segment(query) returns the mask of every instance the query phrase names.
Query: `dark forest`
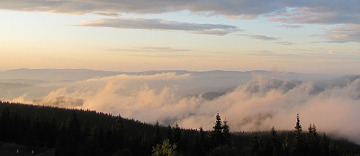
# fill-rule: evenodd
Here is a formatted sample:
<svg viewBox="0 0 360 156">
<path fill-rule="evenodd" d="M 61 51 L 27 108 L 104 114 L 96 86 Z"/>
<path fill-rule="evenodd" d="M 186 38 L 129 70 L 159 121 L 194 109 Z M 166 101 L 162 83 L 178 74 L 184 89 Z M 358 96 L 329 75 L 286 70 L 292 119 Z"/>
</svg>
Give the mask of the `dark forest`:
<svg viewBox="0 0 360 156">
<path fill-rule="evenodd" d="M 229 155 L 252 155 L 256 156 L 263 155 L 295 156 L 300 155 L 321 155 L 325 156 L 340 155 L 360 155 L 360 146 L 345 139 L 341 139 L 333 137 L 324 133 L 317 133 L 315 124 L 310 124 L 307 129 L 301 125 L 299 115 L 297 116 L 295 126 L 293 131 L 278 131 L 273 127 L 271 131 L 259 132 L 230 132 L 231 128 L 226 121 L 222 121 L 220 114 L 215 114 L 213 129 L 209 131 L 204 131 L 201 127 L 198 129 L 183 129 L 178 125 L 172 127 L 168 125 L 152 124 L 145 123 L 131 119 L 124 118 L 120 115 L 116 116 L 109 114 L 88 110 L 82 110 L 58 108 L 46 106 L 39 106 L 5 102 L 0 102 L 0 155 L 60 155 L 58 156 L 92 155 L 96 156 L 101 155 L 118 156 L 122 155 L 126 156 L 135 155 L 198 155 L 211 156 L 220 155 L 224 156 Z"/>
</svg>

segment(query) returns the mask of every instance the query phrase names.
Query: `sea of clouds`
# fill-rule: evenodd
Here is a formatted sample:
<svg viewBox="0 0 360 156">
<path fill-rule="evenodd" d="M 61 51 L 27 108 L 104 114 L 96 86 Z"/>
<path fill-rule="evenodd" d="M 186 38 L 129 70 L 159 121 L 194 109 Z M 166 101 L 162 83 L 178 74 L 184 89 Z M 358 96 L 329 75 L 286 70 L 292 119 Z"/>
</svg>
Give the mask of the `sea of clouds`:
<svg viewBox="0 0 360 156">
<path fill-rule="evenodd" d="M 201 127 L 210 131 L 214 123 L 216 113 L 219 113 L 223 120 L 227 120 L 232 131 L 260 131 L 269 130 L 273 127 L 280 130 L 293 130 L 298 112 L 305 132 L 309 124 L 315 124 L 317 129 L 341 137 L 346 137 L 360 144 L 360 125 L 358 120 L 360 116 L 360 78 L 356 77 L 321 81 L 305 81 L 270 77 L 259 74 L 252 74 L 250 78 L 235 81 L 228 77 L 214 76 L 210 79 L 203 75 L 189 73 L 164 72 L 150 74 L 121 74 L 68 82 L 52 82 L 33 86 L 20 96 L 4 100 L 40 105 L 46 105 L 69 108 L 89 109 L 108 113 L 151 123 L 159 122 L 164 125 L 178 125 L 184 128 L 191 128 L 195 129 Z M 34 97 L 32 91 L 43 90 L 47 91 Z M 233 88 L 229 83 L 234 84 Z"/>
</svg>

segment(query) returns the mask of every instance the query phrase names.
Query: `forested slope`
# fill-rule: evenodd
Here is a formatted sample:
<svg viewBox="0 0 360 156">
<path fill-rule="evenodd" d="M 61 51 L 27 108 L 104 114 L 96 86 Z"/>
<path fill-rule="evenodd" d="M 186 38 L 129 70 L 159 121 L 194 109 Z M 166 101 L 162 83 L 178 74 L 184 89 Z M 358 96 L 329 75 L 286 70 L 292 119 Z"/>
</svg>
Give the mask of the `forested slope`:
<svg viewBox="0 0 360 156">
<path fill-rule="evenodd" d="M 154 125 L 121 117 L 88 110 L 79 110 L 21 104 L 17 103 L 0 102 L 0 139 L 2 147 L 9 144 L 24 147 L 33 147 L 34 151 L 27 150 L 36 154 L 49 150 L 55 149 L 56 155 L 166 155 L 174 154 L 179 155 L 360 155 L 360 146 L 345 140 L 337 139 L 333 139 L 323 134 L 317 134 L 315 125 L 311 125 L 308 130 L 302 130 L 299 118 L 294 131 L 277 131 L 274 129 L 269 132 L 247 132 L 229 133 L 230 128 L 225 121 L 221 121 L 221 117 L 218 113 L 214 122 L 214 127 L 212 131 L 182 129 L 178 126 L 172 127 L 159 125 L 158 123 Z M 4 152 L 0 147 L 0 153 Z"/>
</svg>

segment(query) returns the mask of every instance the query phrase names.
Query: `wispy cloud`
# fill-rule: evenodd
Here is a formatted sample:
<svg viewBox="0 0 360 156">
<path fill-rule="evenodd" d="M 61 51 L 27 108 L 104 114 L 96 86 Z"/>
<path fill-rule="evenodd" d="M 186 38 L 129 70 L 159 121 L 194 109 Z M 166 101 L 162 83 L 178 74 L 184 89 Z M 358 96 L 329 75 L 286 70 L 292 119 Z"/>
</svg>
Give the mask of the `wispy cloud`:
<svg viewBox="0 0 360 156">
<path fill-rule="evenodd" d="M 319 59 L 315 61 L 317 62 L 315 63 L 339 63 L 343 62 L 339 59 Z"/>
<path fill-rule="evenodd" d="M 253 39 L 264 40 L 278 40 L 278 38 L 274 37 L 265 36 L 261 35 L 250 35 L 252 36 L 248 36 Z"/>
<path fill-rule="evenodd" d="M 241 34 L 237 34 L 240 36 L 244 36 L 249 38 L 258 40 L 271 41 L 277 41 L 279 42 L 277 42 L 275 43 L 282 45 L 292 45 L 296 43 L 285 41 L 279 41 L 277 40 L 280 40 L 280 38 L 268 36 L 262 35 L 257 35 Z"/>
<path fill-rule="evenodd" d="M 152 19 L 134 18 L 130 19 L 118 18 L 114 18 L 112 19 L 99 19 L 85 22 L 80 24 L 79 26 L 103 27 L 109 27 L 121 29 L 136 29 L 159 30 L 175 30 L 186 31 L 198 34 L 219 35 L 218 36 L 226 35 L 233 32 L 242 31 L 235 26 L 220 24 L 204 24 L 188 23 L 184 23 L 172 21 L 167 21 L 160 19 Z"/>
<path fill-rule="evenodd" d="M 294 54 L 289 54 L 279 53 L 272 51 L 265 50 L 261 50 L 259 51 L 255 51 L 248 53 L 248 55 L 261 56 L 276 57 L 287 57 L 296 58 L 303 57 L 302 55 Z"/>
<path fill-rule="evenodd" d="M 287 24 L 283 24 L 285 25 L 281 25 L 281 27 L 289 28 L 293 29 L 297 29 L 303 27 L 301 25 Z"/>
<path fill-rule="evenodd" d="M 193 50 L 185 49 L 180 49 L 169 47 L 154 47 L 148 46 L 150 47 L 142 47 L 130 49 L 107 49 L 110 51 L 128 52 L 184 52 L 191 51 Z"/>
<path fill-rule="evenodd" d="M 184 49 L 169 47 L 161 47 L 147 46 L 143 46 L 145 47 L 141 47 L 125 48 L 127 49 L 121 48 L 116 48 L 104 49 L 107 51 L 112 55 L 117 55 L 122 54 L 120 55 L 135 56 L 146 57 L 165 58 L 173 58 L 186 57 L 190 56 L 192 57 L 196 57 L 196 54 L 193 53 L 193 50 L 188 49 Z"/>
<path fill-rule="evenodd" d="M 281 41 L 276 43 L 279 43 L 277 44 L 286 45 L 292 45 L 296 43 L 285 41 Z"/>
<path fill-rule="evenodd" d="M 263 40 L 271 41 L 280 39 L 278 38 L 269 36 L 259 35 L 254 35 L 244 34 L 240 34 L 240 36 L 244 36 L 252 39 Z"/>
<path fill-rule="evenodd" d="M 269 16 L 273 16 L 272 20 L 282 22 L 289 23 L 294 24 L 292 23 L 315 24 L 332 24 L 351 23 L 355 24 L 356 23 L 360 23 L 359 21 L 360 17 L 360 13 L 358 7 L 360 4 L 358 1 L 349 1 L 333 0 L 325 1 L 315 0 L 313 1 L 288 1 L 285 6 L 281 11 L 277 11 Z"/>
<path fill-rule="evenodd" d="M 191 51 L 193 50 L 185 49 L 178 49 L 170 47 L 143 47 L 142 49 L 151 51 L 155 51 L 168 52 L 180 52 L 187 51 Z"/>
<path fill-rule="evenodd" d="M 330 30 L 326 33 L 325 37 L 331 42 L 341 43 L 352 42 L 350 41 L 356 42 L 360 42 L 360 25 L 356 25 L 352 24 L 353 25 L 344 25 Z"/>
</svg>

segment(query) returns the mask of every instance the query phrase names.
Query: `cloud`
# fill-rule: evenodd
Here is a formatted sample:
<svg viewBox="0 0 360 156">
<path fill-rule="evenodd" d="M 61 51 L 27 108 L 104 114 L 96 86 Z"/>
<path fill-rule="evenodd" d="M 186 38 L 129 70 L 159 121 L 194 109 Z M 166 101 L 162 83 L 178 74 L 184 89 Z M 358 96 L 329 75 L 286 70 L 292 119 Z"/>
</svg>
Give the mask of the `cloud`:
<svg viewBox="0 0 360 156">
<path fill-rule="evenodd" d="M 114 55 L 121 53 L 121 55 L 135 56 L 146 57 L 168 58 L 172 58 L 189 56 L 193 54 L 189 52 L 193 51 L 192 50 L 186 49 L 180 49 L 169 47 L 158 47 L 148 46 L 146 47 L 137 47 L 125 49 L 118 48 L 104 49 L 107 51 L 111 54 Z"/>
<path fill-rule="evenodd" d="M 99 19 L 82 23 L 78 26 L 104 27 L 109 27 L 121 29 L 142 29 L 153 30 L 151 29 L 158 30 L 175 30 L 186 31 L 199 34 L 205 34 L 223 36 L 221 35 L 226 35 L 233 32 L 240 31 L 237 27 L 231 25 L 217 24 L 203 24 L 187 23 L 183 23 L 172 21 L 167 21 L 159 19 L 148 19 L 136 18 L 130 19 L 116 18 L 111 19 Z"/>
<path fill-rule="evenodd" d="M 286 10 L 286 8 L 295 8 L 288 11 L 283 11 L 281 15 L 287 19 L 292 21 L 296 21 L 300 23 L 328 23 L 351 22 L 359 18 L 358 8 L 357 7 L 359 2 L 355 1 L 345 1 L 337 0 L 323 1 L 319 0 L 309 1 L 294 1 L 284 0 L 280 1 L 270 0 L 263 0 L 259 1 L 243 0 L 239 1 L 235 0 L 217 1 L 213 0 L 207 1 L 180 1 L 170 0 L 166 1 L 162 0 L 153 0 L 150 2 L 146 0 L 129 1 L 125 0 L 117 1 L 106 0 L 99 2 L 95 1 L 77 0 L 62 1 L 52 0 L 53 1 L 45 0 L 30 1 L 24 0 L 4 0 L 0 2 L 1 9 L 33 11 L 45 11 L 52 12 L 75 13 L 104 12 L 112 14 L 124 12 L 125 13 L 159 13 L 179 11 L 184 10 L 188 10 L 192 12 L 209 12 L 213 14 L 219 14 L 233 16 L 256 17 L 256 16 L 281 10 Z"/>
<path fill-rule="evenodd" d="M 261 51 L 254 51 L 250 53 L 247 54 L 250 55 L 261 56 L 276 57 L 289 57 L 296 58 L 303 57 L 302 55 L 294 54 L 286 54 L 278 53 L 271 51 L 263 50 L 259 50 Z"/>
<path fill-rule="evenodd" d="M 274 40 L 278 40 L 278 38 L 274 37 L 267 36 L 261 35 L 248 35 L 244 34 L 241 36 L 246 36 L 252 39 L 263 40 L 271 41 Z"/>
<path fill-rule="evenodd" d="M 300 25 L 286 24 L 280 26 L 282 27 L 294 29 L 297 29 L 303 27 Z"/>
<path fill-rule="evenodd" d="M 185 49 L 180 49 L 169 47 L 154 47 L 150 46 L 148 47 L 142 47 L 130 49 L 108 49 L 109 51 L 113 51 L 130 52 L 171 52 L 169 53 L 178 52 L 188 52 L 193 50 Z"/>
<path fill-rule="evenodd" d="M 66 1 L 50 0 L 39 0 L 35 1 L 21 0 L 4 0 L 0 2 L 0 8 L 13 10 L 34 11 L 59 12 L 62 13 L 83 13 L 104 12 L 113 14 L 114 13 L 138 13 L 142 14 L 151 13 L 157 13 L 172 12 L 186 10 L 193 12 L 208 12 L 214 14 L 219 14 L 232 16 L 232 15 L 236 16 L 240 15 L 249 17 L 273 11 L 283 7 L 280 2 L 272 0 L 270 1 L 262 1 L 242 0 L 241 1 L 233 0 L 218 1 L 214 0 L 206 1 L 189 1 L 167 0 L 137 0 L 133 1 L 129 0 L 121 0 L 117 1 L 109 0 L 98 1 L 80 0 L 70 0 Z"/>
<path fill-rule="evenodd" d="M 360 24 L 353 24 L 351 25 L 344 25 L 330 30 L 326 32 L 325 37 L 327 39 L 331 42 L 339 43 L 354 42 L 360 42 Z"/>
<path fill-rule="evenodd" d="M 179 52 L 186 51 L 190 51 L 192 50 L 184 49 L 177 49 L 169 47 L 144 47 L 141 49 L 152 51 L 157 51 L 172 52 Z"/>
<path fill-rule="evenodd" d="M 239 36 L 243 36 L 247 37 L 251 39 L 261 40 L 268 41 L 279 40 L 279 38 L 269 36 L 259 35 L 242 34 L 238 34 Z"/>
<path fill-rule="evenodd" d="M 296 119 L 296 114 L 300 112 L 301 124 L 305 127 L 311 123 L 315 123 L 319 131 L 325 131 L 329 133 L 335 133 L 341 136 L 345 136 L 360 143 L 359 125 L 353 122 L 360 118 L 360 102 L 360 78 L 356 77 L 332 84 L 319 87 L 311 82 L 305 82 L 294 80 L 284 81 L 286 80 L 267 79 L 260 75 L 254 75 L 252 80 L 240 85 L 233 89 L 211 100 L 203 98 L 202 94 L 191 94 L 186 86 L 184 92 L 180 91 L 189 80 L 196 80 L 187 85 L 196 89 L 203 80 L 190 74 L 162 73 L 150 75 L 119 75 L 74 82 L 62 88 L 53 90 L 49 94 L 38 100 L 27 100 L 25 95 L 14 100 L 44 105 L 61 106 L 61 107 L 90 109 L 122 116 L 152 123 L 158 121 L 163 124 L 173 124 L 178 123 L 181 127 L 190 128 L 197 128 L 201 126 L 205 129 L 211 129 L 217 112 L 219 112 L 222 118 L 226 118 L 232 131 L 250 131 L 269 130 L 274 125 L 276 129 L 287 130 L 292 130 Z"/>
<path fill-rule="evenodd" d="M 285 45 L 292 45 L 296 43 L 284 41 L 279 41 L 281 42 L 277 42 L 278 44 Z"/>
<path fill-rule="evenodd" d="M 301 123 L 304 127 L 314 122 L 317 126 L 319 131 L 325 131 L 328 133 L 335 133 L 341 136 L 346 136 L 351 139 L 360 142 L 359 125 L 352 122 L 360 117 L 360 105 L 359 101 L 360 87 L 360 78 L 355 78 L 345 82 L 340 85 L 331 85 L 320 88 L 310 82 L 294 81 L 286 81 L 270 79 L 265 78 L 260 75 L 254 75 L 252 80 L 212 100 L 204 99 L 201 94 L 191 96 L 184 94 L 179 94 L 178 90 L 182 81 L 194 78 L 191 74 L 178 75 L 174 73 L 163 73 L 152 75 L 122 75 L 99 78 L 95 78 L 75 83 L 63 88 L 58 89 L 51 92 L 40 100 L 31 102 L 41 105 L 48 105 L 65 107 L 70 108 L 79 108 L 90 109 L 115 114 L 120 114 L 125 117 L 132 118 L 142 121 L 153 123 L 157 121 L 164 124 L 173 124 L 177 123 L 181 126 L 187 128 L 197 128 L 201 126 L 209 130 L 213 125 L 215 113 L 219 112 L 222 117 L 227 119 L 232 131 L 254 131 L 269 130 L 273 125 L 277 129 L 288 130 L 292 130 L 296 119 L 296 114 L 300 112 Z M 337 114 L 335 117 L 331 114 Z"/>
<path fill-rule="evenodd" d="M 305 127 L 311 123 L 315 123 L 320 131 L 325 131 L 328 133 L 336 133 L 341 136 L 346 136 L 350 139 L 360 142 L 360 135 L 358 131 L 360 126 L 352 124 L 359 116 L 357 112 L 360 108 L 359 104 L 360 80 L 351 81 L 340 87 L 327 87 L 324 89 L 318 89 L 315 85 L 310 82 L 286 81 L 277 81 L 265 79 L 260 77 L 240 86 L 232 92 L 225 95 L 212 101 L 201 104 L 203 107 L 199 108 L 195 115 L 184 119 L 179 124 L 183 126 L 192 127 L 201 124 L 211 125 L 205 127 L 211 130 L 212 120 L 206 119 L 212 117 L 209 112 L 215 113 L 219 111 L 222 117 L 226 117 L 232 129 L 236 131 L 241 130 L 249 131 L 268 130 L 273 126 L 279 129 L 283 129 L 292 130 L 295 122 L 296 113 L 300 113 L 301 120 L 301 124 Z M 338 114 L 332 117 L 331 114 Z"/>
<path fill-rule="evenodd" d="M 339 59 L 319 59 L 315 61 L 318 63 L 340 63 L 343 61 Z"/>
<path fill-rule="evenodd" d="M 109 12 L 96 12 L 94 13 L 100 15 L 105 16 L 109 16 L 116 17 L 121 15 L 119 13 Z"/>
<path fill-rule="evenodd" d="M 290 23 L 313 24 L 328 24 L 355 23 L 359 23 L 360 15 L 358 7 L 359 2 L 354 0 L 349 1 L 333 0 L 326 1 L 318 0 L 312 1 L 285 1 L 284 5 L 287 6 L 277 11 L 270 15 L 274 17 L 273 20 L 283 22 Z"/>
<path fill-rule="evenodd" d="M 255 35 L 243 34 L 239 34 L 240 36 L 244 36 L 249 38 L 258 40 L 271 41 L 275 41 L 280 40 L 280 38 L 268 36 L 260 35 Z M 296 44 L 292 42 L 282 41 L 278 41 L 280 42 L 276 42 L 277 44 L 286 45 L 291 45 Z"/>
<path fill-rule="evenodd" d="M 140 14 L 173 12 L 185 10 L 189 10 L 191 12 L 206 12 L 213 15 L 225 15 L 229 17 L 239 16 L 245 19 L 251 19 L 261 15 L 272 16 L 274 20 L 290 23 L 307 23 L 328 24 L 351 23 L 359 23 L 360 19 L 360 14 L 358 6 L 360 5 L 358 1 L 354 0 L 342 1 L 344 0 L 329 0 L 325 1 L 321 0 L 294 1 L 290 0 L 261 0 L 257 1 L 247 0 L 232 0 L 218 1 L 214 0 L 202 1 L 189 1 L 167 0 L 135 0 L 137 1 L 123 0 L 116 1 L 110 0 L 97 1 L 81 0 L 70 0 L 66 1 L 50 0 L 38 0 L 34 1 L 22 0 L 2 0 L 0 3 L 0 9 L 31 11 L 40 11 L 66 13 L 102 13 L 110 15 L 115 15 L 119 13 L 135 13 Z"/>
<path fill-rule="evenodd" d="M 109 0 L 98 1 L 82 0 L 69 0 L 65 1 L 53 0 L 38 0 L 34 1 L 22 0 L 2 0 L 0 3 L 0 9 L 9 10 L 31 11 L 52 12 L 59 13 L 78 14 L 93 13 L 106 16 L 117 16 L 124 13 L 147 14 L 157 14 L 182 11 L 186 10 L 191 12 L 208 16 L 213 16 L 222 15 L 229 18 L 233 18 L 249 20 L 259 17 L 259 16 L 267 18 L 269 20 L 284 23 L 283 27 L 292 28 L 299 28 L 299 24 L 322 24 L 326 25 L 335 24 L 343 24 L 352 25 L 360 24 L 360 13 L 359 8 L 360 2 L 356 0 L 349 0 L 345 1 L 341 0 L 307 0 L 303 1 L 283 0 L 226 0 L 222 1 L 212 0 L 189 1 L 169 0 L 121 0 L 117 1 Z M 147 29 L 170 30 L 176 30 L 190 31 L 188 26 L 194 26 L 201 30 L 191 32 L 199 34 L 225 35 L 237 31 L 233 26 L 225 25 L 217 25 L 211 24 L 207 26 L 216 27 L 203 29 L 198 27 L 208 27 L 203 24 L 180 23 L 167 21 L 171 23 L 165 25 L 166 21 L 155 19 L 140 19 L 137 21 L 133 19 L 102 19 L 104 20 L 92 21 L 85 23 L 89 26 L 95 24 L 99 27 L 111 27 L 125 29 Z M 275 38 L 266 38 L 266 36 L 252 36 L 255 38 L 271 40 Z M 342 43 L 349 41 L 348 40 L 335 40 L 335 42 Z M 354 38 L 349 40 L 358 42 L 358 37 Z M 185 25 L 185 30 L 180 27 Z"/>
<path fill-rule="evenodd" d="M 327 12 L 329 11 L 320 12 L 314 8 L 295 8 L 287 12 L 276 15 L 275 18 L 272 18 L 272 21 L 277 21 L 282 22 L 289 23 L 314 24 L 328 24 L 341 23 L 346 22 L 345 20 L 341 20 L 341 17 L 335 12 Z"/>
</svg>

